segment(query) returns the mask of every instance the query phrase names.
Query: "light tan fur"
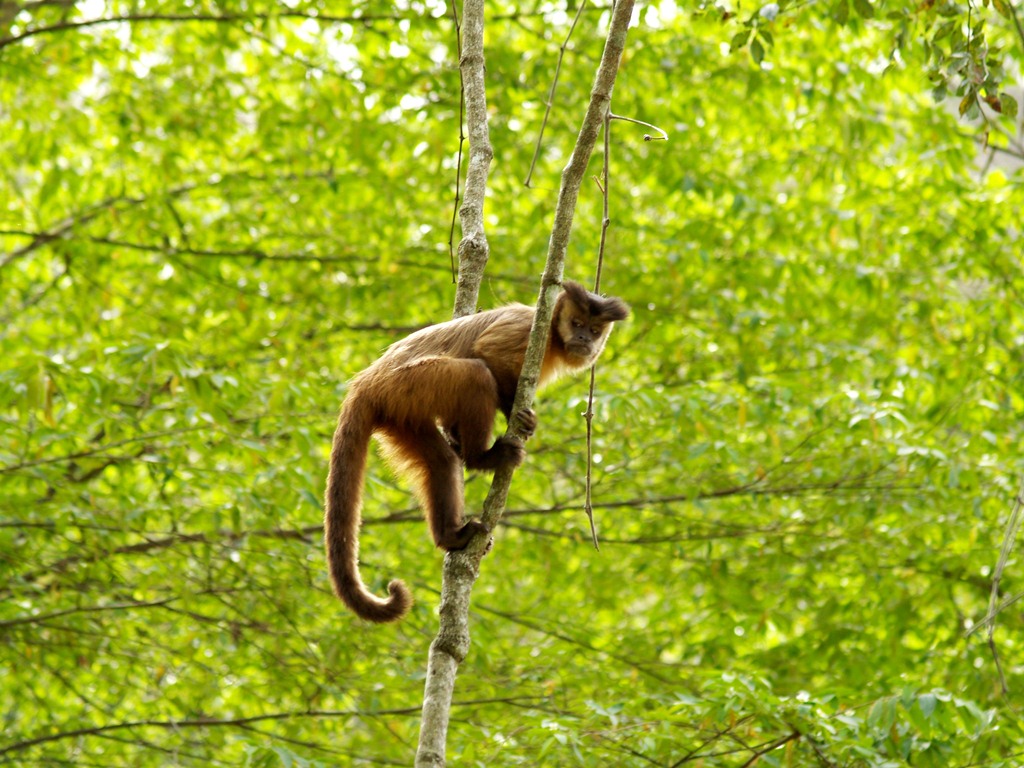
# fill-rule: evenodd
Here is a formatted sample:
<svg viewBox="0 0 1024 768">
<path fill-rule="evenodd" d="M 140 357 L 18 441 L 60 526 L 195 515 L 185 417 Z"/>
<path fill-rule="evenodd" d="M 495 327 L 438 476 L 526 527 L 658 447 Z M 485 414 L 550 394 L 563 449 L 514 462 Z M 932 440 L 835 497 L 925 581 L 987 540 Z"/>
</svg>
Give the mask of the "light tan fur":
<svg viewBox="0 0 1024 768">
<path fill-rule="evenodd" d="M 378 598 L 367 590 L 358 572 L 358 539 L 362 490 L 369 440 L 374 433 L 380 438 L 386 460 L 413 481 L 437 546 L 449 550 L 463 549 L 474 535 L 487 530 L 479 521 L 463 521 L 462 468 L 493 470 L 505 464 L 520 465 L 526 454 L 519 443 L 500 437 L 491 444 L 493 421 L 499 409 L 509 418 L 535 311 L 518 303 L 425 328 L 390 346 L 378 360 L 352 380 L 334 436 L 325 502 L 325 543 L 334 592 L 360 617 L 377 623 L 397 620 L 407 612 L 412 601 L 408 588 L 398 579 L 388 583 L 389 599 Z M 566 280 L 553 310 L 552 325 L 539 379 L 541 387 L 559 376 L 591 366 L 601 352 L 614 322 L 625 319 L 629 310 L 621 300 L 590 293 L 577 284 Z M 533 431 L 537 420 L 531 411 L 521 414 L 528 433 Z"/>
</svg>

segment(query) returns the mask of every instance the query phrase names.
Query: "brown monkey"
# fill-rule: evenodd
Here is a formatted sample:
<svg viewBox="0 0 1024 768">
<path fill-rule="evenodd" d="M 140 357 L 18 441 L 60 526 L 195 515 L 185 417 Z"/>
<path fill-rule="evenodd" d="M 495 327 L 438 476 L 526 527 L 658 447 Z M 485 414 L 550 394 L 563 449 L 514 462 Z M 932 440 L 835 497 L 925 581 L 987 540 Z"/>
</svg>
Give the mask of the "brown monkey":
<svg viewBox="0 0 1024 768">
<path fill-rule="evenodd" d="M 365 588 L 358 571 L 358 540 L 362 489 L 370 437 L 376 434 L 391 465 L 413 478 L 436 545 L 446 550 L 462 550 L 477 532 L 488 530 L 480 521 L 463 521 L 462 466 L 475 470 L 493 470 L 504 464 L 520 465 L 526 454 L 518 443 L 501 436 L 490 445 L 494 418 L 499 409 L 509 419 L 534 315 L 533 307 L 515 304 L 427 327 L 390 346 L 376 362 L 352 379 L 334 435 L 325 501 L 325 545 L 334 591 L 360 618 L 376 622 L 396 621 L 407 612 L 412 602 L 409 590 L 400 579 L 389 582 L 389 599 L 377 598 Z M 602 351 L 613 322 L 627 318 L 628 308 L 621 300 L 590 293 L 577 283 L 566 281 L 553 309 L 552 325 L 539 379 L 540 386 L 563 374 L 589 367 Z M 521 414 L 527 432 L 533 433 L 537 417 L 529 410 Z"/>
</svg>

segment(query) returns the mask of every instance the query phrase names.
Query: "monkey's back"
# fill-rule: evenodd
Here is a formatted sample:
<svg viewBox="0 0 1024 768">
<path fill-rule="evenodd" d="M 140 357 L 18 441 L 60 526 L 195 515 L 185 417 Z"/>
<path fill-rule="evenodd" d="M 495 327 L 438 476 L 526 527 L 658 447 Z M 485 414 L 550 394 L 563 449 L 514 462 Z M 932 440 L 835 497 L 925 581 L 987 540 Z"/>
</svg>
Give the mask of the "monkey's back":
<svg viewBox="0 0 1024 768">
<path fill-rule="evenodd" d="M 513 304 L 424 328 L 392 344 L 381 357 L 351 380 L 347 400 L 366 399 L 373 404 L 379 416 L 401 417 L 408 411 L 418 411 L 417 401 L 427 407 L 429 400 L 450 401 L 449 390 L 459 384 L 445 373 L 446 366 L 440 365 L 442 359 L 481 361 L 498 380 L 502 392 L 510 386 L 514 391 L 534 314 L 534 308 L 519 304 Z"/>
<path fill-rule="evenodd" d="M 485 402 L 488 397 L 510 402 L 514 393 L 534 313 L 533 308 L 517 304 L 475 314 L 422 329 L 391 345 L 380 358 L 351 381 L 343 412 L 369 407 L 375 426 L 406 428 L 436 421 L 455 424 L 467 401 Z"/>
<path fill-rule="evenodd" d="M 522 336 L 523 346 L 532 324 L 534 308 L 519 304 L 511 304 L 506 306 L 478 313 L 424 328 L 392 344 L 371 368 L 383 367 L 391 369 L 427 357 L 477 358 L 481 356 L 477 343 L 486 331 L 497 325 L 508 326 L 511 331 L 510 336 Z M 526 334 L 521 332 L 524 327 Z"/>
</svg>

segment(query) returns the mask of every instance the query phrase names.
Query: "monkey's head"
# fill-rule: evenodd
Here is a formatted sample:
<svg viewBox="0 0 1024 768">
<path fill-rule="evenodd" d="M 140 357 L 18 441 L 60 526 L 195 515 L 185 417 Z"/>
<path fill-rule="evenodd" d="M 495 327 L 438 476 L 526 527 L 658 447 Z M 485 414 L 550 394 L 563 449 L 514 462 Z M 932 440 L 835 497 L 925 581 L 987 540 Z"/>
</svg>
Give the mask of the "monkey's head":
<svg viewBox="0 0 1024 768">
<path fill-rule="evenodd" d="M 566 280 L 562 282 L 563 293 L 559 295 L 554 310 L 553 326 L 566 351 L 567 356 L 582 367 L 590 365 L 601 352 L 614 322 L 624 320 L 629 314 L 628 306 L 618 298 L 611 297 L 607 298 L 588 291 L 578 283 Z"/>
</svg>

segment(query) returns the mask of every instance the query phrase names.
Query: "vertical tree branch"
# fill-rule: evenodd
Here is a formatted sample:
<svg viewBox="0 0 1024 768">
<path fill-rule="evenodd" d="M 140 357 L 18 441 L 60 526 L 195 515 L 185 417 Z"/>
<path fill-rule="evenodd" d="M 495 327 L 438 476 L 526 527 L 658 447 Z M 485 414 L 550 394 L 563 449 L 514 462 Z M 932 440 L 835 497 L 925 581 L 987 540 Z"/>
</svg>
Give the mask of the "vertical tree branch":
<svg viewBox="0 0 1024 768">
<path fill-rule="evenodd" d="M 609 106 L 635 0 L 619 0 L 614 7 L 607 39 L 588 107 L 570 160 L 563 172 L 545 269 L 542 278 L 534 321 L 516 396 L 508 434 L 519 439 L 524 438 L 517 414 L 531 405 L 537 388 L 541 363 L 546 346 L 555 296 L 561 281 L 578 194 L 599 132 Z M 444 563 L 441 596 L 439 633 L 430 646 L 419 744 L 415 764 L 418 768 L 444 766 L 448 720 L 457 669 L 469 649 L 468 615 L 472 587 L 479 573 L 479 563 L 488 546 L 488 536 L 478 536 L 465 551 L 447 553 Z M 513 468 L 503 468 L 496 472 L 483 509 L 482 522 L 493 530 L 503 513 L 513 472 Z M 470 56 L 470 0 L 466 0 L 463 17 L 466 52 L 464 60 Z M 467 99 L 471 148 L 470 175 L 473 171 L 474 116 L 467 83 Z M 467 178 L 466 198 L 469 206 L 470 182 Z M 460 268 L 460 294 L 462 289 L 463 274 Z M 482 187 L 479 193 L 482 219 Z M 490 160 L 489 144 L 486 157 Z"/>
<path fill-rule="evenodd" d="M 484 26 L 483 0 L 464 0 L 462 26 L 462 49 L 460 53 L 460 69 L 465 99 L 470 149 L 464 201 L 459 211 L 463 234 L 459 247 L 459 273 L 453 317 L 459 317 L 473 313 L 476 309 L 480 285 L 489 255 L 489 248 L 484 230 L 483 211 L 489 167 L 493 154 L 488 132 L 484 68 L 483 34 Z"/>
<path fill-rule="evenodd" d="M 607 110 L 609 106 L 634 4 L 633 0 L 624 0 L 615 4 L 604 50 L 591 94 L 591 98 L 570 160 L 563 171 L 548 254 L 541 284 L 533 327 L 513 408 L 515 414 L 531 406 L 537 389 L 540 367 L 547 341 L 554 300 L 561 281 L 579 191 Z M 509 432 L 522 438 L 517 421 L 514 417 Z M 493 493 L 502 473 L 497 473 L 492 488 Z M 485 502 L 484 522 L 489 523 L 487 516 L 489 508 Z"/>
<path fill-rule="evenodd" d="M 489 248 L 484 230 L 483 211 L 489 166 L 493 156 L 487 121 L 483 39 L 484 23 L 484 0 L 464 0 L 460 56 L 462 91 L 466 109 L 470 147 L 464 202 L 459 210 L 463 234 L 459 247 L 459 272 L 453 318 L 471 315 L 476 309 L 480 287 L 489 254 Z M 448 722 L 458 666 L 468 652 L 470 640 L 468 627 L 469 589 L 456 589 L 452 585 L 471 584 L 477 579 L 482 551 L 473 556 L 458 559 L 446 555 L 442 581 L 439 632 L 429 649 L 419 741 L 414 766 L 444 766 Z"/>
</svg>

